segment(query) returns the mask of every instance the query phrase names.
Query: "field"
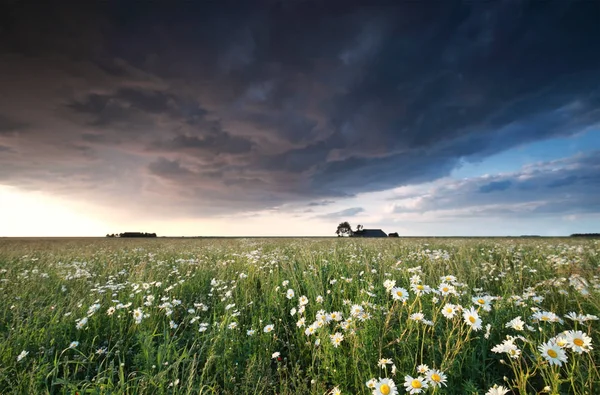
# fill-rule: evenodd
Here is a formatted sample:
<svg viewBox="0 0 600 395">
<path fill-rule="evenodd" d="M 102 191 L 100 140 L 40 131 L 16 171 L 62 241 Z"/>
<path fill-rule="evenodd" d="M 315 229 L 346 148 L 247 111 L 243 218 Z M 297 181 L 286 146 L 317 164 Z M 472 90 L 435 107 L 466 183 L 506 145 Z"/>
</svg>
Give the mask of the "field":
<svg viewBox="0 0 600 395">
<path fill-rule="evenodd" d="M 116 239 L 0 239 L 0 392 L 20 394 L 276 394 L 505 394 L 596 394 L 600 394 L 600 322 L 600 242 L 591 240 L 555 239 L 169 239 L 136 240 Z"/>
</svg>

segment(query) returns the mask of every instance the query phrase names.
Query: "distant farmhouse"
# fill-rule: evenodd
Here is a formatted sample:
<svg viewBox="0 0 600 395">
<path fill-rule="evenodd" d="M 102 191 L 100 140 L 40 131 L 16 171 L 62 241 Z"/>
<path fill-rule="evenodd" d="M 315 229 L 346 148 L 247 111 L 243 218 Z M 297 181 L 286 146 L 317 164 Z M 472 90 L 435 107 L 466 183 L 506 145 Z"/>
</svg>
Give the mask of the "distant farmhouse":
<svg viewBox="0 0 600 395">
<path fill-rule="evenodd" d="M 359 229 L 361 230 L 354 231 L 351 236 L 354 237 L 388 237 L 387 234 L 380 229 Z"/>
</svg>

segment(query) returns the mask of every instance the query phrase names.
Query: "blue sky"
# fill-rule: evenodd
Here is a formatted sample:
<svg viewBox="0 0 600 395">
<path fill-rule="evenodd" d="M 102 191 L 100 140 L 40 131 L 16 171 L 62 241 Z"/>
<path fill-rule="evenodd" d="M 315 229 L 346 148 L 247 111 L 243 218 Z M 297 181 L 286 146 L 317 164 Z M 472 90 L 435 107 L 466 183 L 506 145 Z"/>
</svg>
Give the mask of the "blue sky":
<svg viewBox="0 0 600 395">
<path fill-rule="evenodd" d="M 22 1 L 0 6 L 6 40 L 0 41 L 0 207 L 0 236 L 89 236 L 126 231 L 156 232 L 160 235 L 333 235 L 339 221 L 407 235 L 559 235 L 598 231 L 600 172 L 600 48 L 598 21 L 600 2 L 438 1 L 401 2 L 388 0 L 345 2 L 312 0 L 281 2 L 188 2 L 179 8 L 157 2 L 100 4 L 93 3 L 33 5 Z"/>
</svg>

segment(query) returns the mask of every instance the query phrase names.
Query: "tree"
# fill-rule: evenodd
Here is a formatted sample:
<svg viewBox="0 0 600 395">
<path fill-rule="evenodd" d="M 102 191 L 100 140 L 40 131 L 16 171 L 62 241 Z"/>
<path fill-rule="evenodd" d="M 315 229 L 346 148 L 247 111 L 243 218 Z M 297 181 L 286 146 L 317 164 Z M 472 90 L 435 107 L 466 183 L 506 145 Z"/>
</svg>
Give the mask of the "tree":
<svg viewBox="0 0 600 395">
<path fill-rule="evenodd" d="M 339 224 L 337 228 L 336 233 L 338 236 L 339 237 L 346 236 L 344 235 L 350 236 L 352 233 L 351 225 L 347 222 L 343 222 Z"/>
<path fill-rule="evenodd" d="M 357 225 L 357 232 L 359 232 L 363 230 L 364 229 L 363 225 L 359 225 L 361 224 Z"/>
</svg>

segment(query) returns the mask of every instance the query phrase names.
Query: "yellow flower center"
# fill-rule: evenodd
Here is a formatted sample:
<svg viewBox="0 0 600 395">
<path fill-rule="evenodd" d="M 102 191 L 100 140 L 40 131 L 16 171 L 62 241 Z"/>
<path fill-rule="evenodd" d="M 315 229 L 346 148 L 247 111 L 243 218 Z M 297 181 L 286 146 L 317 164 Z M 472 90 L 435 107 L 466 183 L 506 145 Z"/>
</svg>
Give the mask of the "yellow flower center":
<svg viewBox="0 0 600 395">
<path fill-rule="evenodd" d="M 543 321 L 548 321 L 549 319 L 549 317 L 547 316 L 542 316 L 541 319 Z"/>
<path fill-rule="evenodd" d="M 404 294 L 400 291 L 398 291 L 396 292 L 397 296 L 402 297 L 403 295 Z"/>
<path fill-rule="evenodd" d="M 473 324 L 477 321 L 476 320 L 475 317 L 471 316 L 469 316 L 469 322 Z"/>
<path fill-rule="evenodd" d="M 555 358 L 558 356 L 557 352 L 551 349 L 550 348 L 547 352 L 547 353 L 550 357 Z"/>
<path fill-rule="evenodd" d="M 584 345 L 584 343 L 582 339 L 578 338 L 577 338 L 573 340 L 573 342 L 575 345 L 580 347 Z"/>
<path fill-rule="evenodd" d="M 421 388 L 422 386 L 421 381 L 417 379 L 413 379 L 411 383 L 412 388 Z"/>
<path fill-rule="evenodd" d="M 424 290 L 424 286 L 422 285 L 417 285 L 417 289 L 420 290 Z"/>
<path fill-rule="evenodd" d="M 441 381 L 441 377 L 437 373 L 433 373 L 431 376 L 431 380 L 436 382 L 440 382 Z"/>
<path fill-rule="evenodd" d="M 478 298 L 478 303 L 481 304 L 485 304 L 485 300 L 484 300 L 480 298 L 479 300 Z"/>
<path fill-rule="evenodd" d="M 379 389 L 380 389 L 380 391 L 383 395 L 387 395 L 390 394 L 391 390 L 390 386 L 387 384 L 382 384 Z"/>
</svg>

